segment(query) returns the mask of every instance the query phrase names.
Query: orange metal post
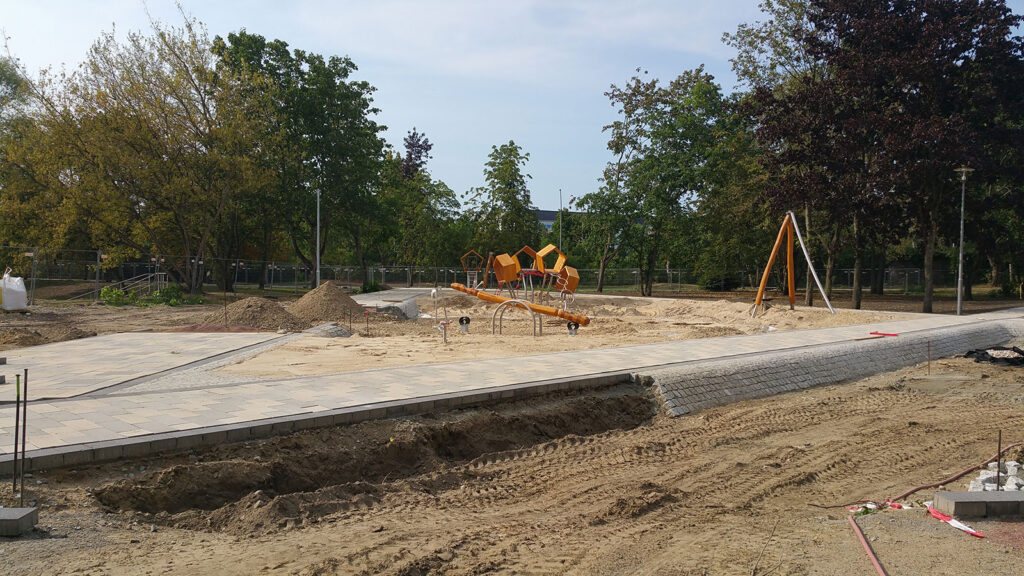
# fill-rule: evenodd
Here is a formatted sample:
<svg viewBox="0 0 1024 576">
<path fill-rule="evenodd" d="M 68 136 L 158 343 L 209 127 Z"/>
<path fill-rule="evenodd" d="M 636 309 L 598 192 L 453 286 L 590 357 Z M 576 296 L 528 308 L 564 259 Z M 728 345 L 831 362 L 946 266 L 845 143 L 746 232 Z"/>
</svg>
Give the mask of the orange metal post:
<svg viewBox="0 0 1024 576">
<path fill-rule="evenodd" d="M 491 270 L 494 257 L 493 252 L 489 252 L 488 257 L 484 271 L 484 277 L 482 286 L 483 290 L 488 288 L 488 280 L 489 274 Z"/>
<path fill-rule="evenodd" d="M 787 262 L 788 294 L 791 311 L 795 309 L 795 299 L 796 301 L 795 284 L 794 253 L 794 230 L 792 222 L 788 222 L 787 231 Z"/>
<path fill-rule="evenodd" d="M 789 225 L 789 216 L 787 213 L 779 232 L 771 253 L 770 258 L 764 271 L 762 277 L 756 297 L 752 314 L 756 311 L 756 309 L 762 302 L 769 275 L 775 260 L 785 234 Z"/>
</svg>

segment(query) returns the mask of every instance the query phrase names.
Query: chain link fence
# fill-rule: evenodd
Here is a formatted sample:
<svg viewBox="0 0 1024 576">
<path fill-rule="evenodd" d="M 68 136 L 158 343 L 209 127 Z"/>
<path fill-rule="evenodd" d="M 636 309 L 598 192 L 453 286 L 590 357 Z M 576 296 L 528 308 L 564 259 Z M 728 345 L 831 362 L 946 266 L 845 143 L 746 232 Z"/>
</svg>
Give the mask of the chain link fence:
<svg viewBox="0 0 1024 576">
<path fill-rule="evenodd" d="M 101 251 L 65 250 L 57 252 L 42 252 L 30 247 L 2 246 L 0 256 L 13 275 L 23 277 L 32 297 L 59 300 L 95 300 L 104 286 L 147 285 L 147 279 L 156 278 L 170 283 L 180 282 L 174 267 L 184 265 L 182 257 L 155 254 L 117 263 Z M 207 258 L 199 260 L 198 267 L 204 292 L 230 291 L 278 295 L 301 294 L 313 285 L 313 274 L 302 262 Z M 372 266 L 366 267 L 325 264 L 320 267 L 321 280 L 331 281 L 354 291 L 367 284 L 392 287 L 411 286 L 445 286 L 453 282 L 468 283 L 467 273 L 457 264 L 446 267 L 399 266 Z M 654 294 L 712 294 L 756 289 L 762 270 L 739 270 L 723 275 L 717 280 L 700 280 L 700 271 L 692 268 L 670 268 L 652 270 Z M 882 289 L 890 293 L 913 293 L 923 291 L 923 274 L 920 268 L 889 267 L 880 272 Z M 610 293 L 639 293 L 643 275 L 638 268 L 609 268 L 605 270 L 603 290 Z M 597 290 L 600 270 L 579 268 L 580 281 L 579 290 L 586 292 Z M 838 269 L 833 274 L 833 289 L 843 290 L 852 287 L 853 269 Z M 776 266 L 768 285 L 777 292 L 785 285 L 784 266 Z M 862 287 L 866 292 L 879 281 L 879 271 L 863 270 Z M 937 269 L 935 286 L 947 288 L 947 279 L 956 276 Z M 802 269 L 798 274 L 798 287 L 802 290 L 804 274 Z M 495 285 L 492 273 L 488 285 Z"/>
</svg>

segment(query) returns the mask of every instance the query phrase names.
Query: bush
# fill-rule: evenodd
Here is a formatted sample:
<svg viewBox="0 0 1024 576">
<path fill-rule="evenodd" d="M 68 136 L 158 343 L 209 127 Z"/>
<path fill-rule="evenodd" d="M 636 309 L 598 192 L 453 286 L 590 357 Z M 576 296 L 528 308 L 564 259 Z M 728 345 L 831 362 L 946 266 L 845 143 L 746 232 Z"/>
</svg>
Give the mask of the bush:
<svg viewBox="0 0 1024 576">
<path fill-rule="evenodd" d="M 171 284 L 161 290 L 154 291 L 149 300 L 156 304 L 164 304 L 170 306 L 178 306 L 184 304 L 202 304 L 204 300 L 200 297 L 193 297 L 185 295 L 180 286 L 176 284 Z"/>
<path fill-rule="evenodd" d="M 364 293 L 377 292 L 382 290 L 382 286 L 378 281 L 374 280 L 368 282 L 364 282 L 360 289 L 360 293 Z"/>
<path fill-rule="evenodd" d="M 1009 298 L 1019 298 L 1021 291 L 1021 285 L 1016 282 L 1004 282 L 1001 287 L 1000 292 L 1002 297 Z"/>
<path fill-rule="evenodd" d="M 741 285 L 735 274 L 730 274 L 716 273 L 712 271 L 702 271 L 699 275 L 698 280 L 698 284 L 702 291 L 716 291 L 720 292 L 731 291 L 737 288 Z"/>
<path fill-rule="evenodd" d="M 136 304 L 139 300 L 134 290 L 126 294 L 123 290 L 118 289 L 111 286 L 103 287 L 100 293 L 100 300 L 109 305 L 120 306 L 131 304 Z"/>
</svg>

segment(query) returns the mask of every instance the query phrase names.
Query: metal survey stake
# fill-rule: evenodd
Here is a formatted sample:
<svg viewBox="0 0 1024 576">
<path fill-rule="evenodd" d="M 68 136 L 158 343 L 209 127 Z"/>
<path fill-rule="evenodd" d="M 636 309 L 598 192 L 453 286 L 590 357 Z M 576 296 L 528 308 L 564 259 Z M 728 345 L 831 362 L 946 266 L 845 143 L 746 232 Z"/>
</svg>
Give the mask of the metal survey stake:
<svg viewBox="0 0 1024 576">
<path fill-rule="evenodd" d="M 14 431 L 15 433 L 14 439 L 13 464 L 13 474 L 12 496 L 17 489 L 18 471 L 18 448 L 20 421 L 20 375 L 16 375 L 16 386 L 15 425 Z"/>
<path fill-rule="evenodd" d="M 22 444 L 22 448 L 21 453 L 22 457 L 21 468 L 21 479 L 20 506 L 24 508 L 25 484 L 24 479 L 26 464 L 25 466 L 26 450 L 27 423 L 28 385 L 28 371 L 26 367 L 24 370 L 24 399 L 22 403 L 23 412 L 21 420 L 22 428 L 21 440 Z"/>
</svg>

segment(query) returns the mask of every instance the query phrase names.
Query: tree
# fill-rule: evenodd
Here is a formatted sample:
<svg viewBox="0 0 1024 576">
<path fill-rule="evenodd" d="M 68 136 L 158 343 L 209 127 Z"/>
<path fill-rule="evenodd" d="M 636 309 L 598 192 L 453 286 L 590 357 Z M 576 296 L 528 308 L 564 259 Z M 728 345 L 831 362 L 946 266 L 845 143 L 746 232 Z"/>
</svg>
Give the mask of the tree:
<svg viewBox="0 0 1024 576">
<path fill-rule="evenodd" d="M 632 219 L 638 215 L 639 207 L 633 204 L 633 198 L 618 188 L 613 189 L 603 188 L 597 192 L 584 195 L 579 201 L 579 207 L 584 213 L 581 222 L 581 242 L 585 251 L 597 253 L 598 274 L 596 292 L 603 292 L 607 267 L 629 242 L 628 236 L 633 224 Z"/>
<path fill-rule="evenodd" d="M 187 20 L 181 29 L 154 24 L 151 36 L 131 32 L 123 44 L 107 33 L 94 44 L 85 63 L 74 75 L 56 80 L 44 78 L 33 91 L 38 103 L 30 115 L 33 125 L 7 162 L 18 176 L 4 193 L 20 200 L 31 199 L 42 220 L 51 224 L 40 244 L 56 248 L 76 226 L 84 227 L 94 246 L 117 253 L 127 251 L 173 255 L 165 265 L 194 292 L 201 286 L 200 261 L 207 255 L 219 220 L 234 198 L 257 185 L 261 172 L 252 160 L 259 140 L 252 100 L 240 90 L 236 78 L 215 72 L 209 41 L 200 24 Z"/>
<path fill-rule="evenodd" d="M 625 195 L 619 204 L 625 209 L 634 209 L 636 213 L 628 214 L 630 246 L 636 257 L 641 276 L 641 291 L 645 296 L 652 293 L 654 271 L 659 268 L 668 246 L 678 243 L 683 212 L 691 209 L 692 202 L 707 190 L 709 184 L 708 159 L 715 145 L 715 128 L 723 112 L 723 100 L 720 89 L 712 77 L 701 68 L 685 72 L 662 88 L 656 79 L 647 80 L 636 75 L 622 88 L 613 86 L 607 94 L 622 118 L 604 128 L 611 133 L 608 147 L 617 157 L 605 170 L 603 192 L 614 196 Z"/>
<path fill-rule="evenodd" d="M 367 267 L 367 238 L 373 234 L 372 224 L 380 209 L 375 193 L 379 184 L 384 144 L 378 134 L 385 129 L 371 118 L 378 110 L 372 106 L 373 87 L 366 82 L 349 79 L 358 68 L 351 59 L 334 56 L 328 58 L 300 50 L 289 51 L 288 44 L 279 40 L 268 42 L 262 37 L 242 31 L 214 40 L 214 51 L 225 67 L 234 70 L 254 70 L 267 80 L 267 88 L 276 102 L 276 122 L 266 128 L 280 133 L 272 140 L 277 144 L 264 152 L 276 178 L 277 216 L 282 219 L 295 254 L 312 273 L 314 265 L 313 255 L 319 242 L 321 252 L 327 251 L 335 224 L 339 226 L 353 249 L 365 276 Z M 321 202 L 320 238 L 315 238 L 317 191 Z"/>
<path fill-rule="evenodd" d="M 826 72 L 826 64 L 808 50 L 806 39 L 815 34 L 814 25 L 810 18 L 810 12 L 813 8 L 807 0 L 764 0 L 758 5 L 768 19 L 753 25 L 740 24 L 736 32 L 723 34 L 722 42 L 737 50 L 737 54 L 731 61 L 733 69 L 741 83 L 751 88 L 764 87 L 775 89 L 783 89 L 794 80 L 807 77 L 823 77 Z"/>
<path fill-rule="evenodd" d="M 525 245 L 536 245 L 541 236 L 541 225 L 533 210 L 527 181 L 531 176 L 523 172 L 530 155 L 511 140 L 500 146 L 493 146 L 484 170 L 486 186 L 472 190 L 467 202 L 476 224 L 474 243 L 485 251 L 513 252 Z"/>
<path fill-rule="evenodd" d="M 431 158 L 430 153 L 433 146 L 424 134 L 417 132 L 415 126 L 403 139 L 406 152 L 402 162 L 402 176 L 407 179 L 412 179 L 425 165 L 427 161 Z"/>
<path fill-rule="evenodd" d="M 875 131 L 865 137 L 863 144 L 870 147 L 876 175 L 898 191 L 919 233 L 925 236 L 925 291 L 922 309 L 931 312 L 934 282 L 933 258 L 941 224 L 953 203 L 948 200 L 956 165 L 966 164 L 996 172 L 995 156 L 1020 142 L 1020 94 L 1009 79 L 1018 76 L 1022 68 L 1022 40 L 1011 33 L 1022 19 L 1012 14 L 1003 1 L 914 0 L 886 3 L 868 1 L 815 0 L 812 18 L 817 34 L 807 41 L 829 64 L 847 106 L 860 114 L 861 126 L 870 121 Z"/>
<path fill-rule="evenodd" d="M 459 204 L 454 192 L 442 182 L 432 180 L 426 166 L 431 145 L 425 135 L 413 129 L 404 139 L 406 150 L 403 158 L 389 151 L 386 154 L 381 179 L 380 193 L 381 216 L 378 220 L 382 229 L 381 247 L 388 246 L 400 262 L 417 265 L 438 266 L 457 260 L 461 244 L 452 247 L 451 229 Z"/>
</svg>

